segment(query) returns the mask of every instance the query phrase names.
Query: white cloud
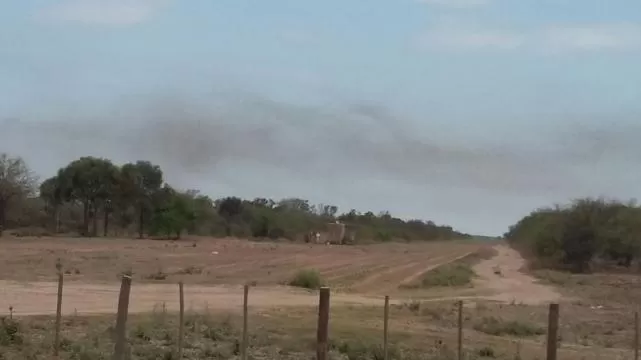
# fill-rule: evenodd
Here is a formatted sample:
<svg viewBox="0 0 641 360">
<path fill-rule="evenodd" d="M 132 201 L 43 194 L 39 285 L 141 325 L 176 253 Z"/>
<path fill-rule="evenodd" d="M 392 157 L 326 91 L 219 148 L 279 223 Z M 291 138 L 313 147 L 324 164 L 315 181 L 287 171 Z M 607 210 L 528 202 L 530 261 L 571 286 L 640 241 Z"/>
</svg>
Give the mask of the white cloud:
<svg viewBox="0 0 641 360">
<path fill-rule="evenodd" d="M 486 48 L 503 49 L 511 49 L 521 46 L 524 40 L 522 36 L 516 33 L 494 29 L 489 29 L 448 21 L 437 25 L 427 31 L 424 35 L 419 38 L 419 45 L 422 47 L 451 50 L 477 50 Z"/>
<path fill-rule="evenodd" d="M 418 45 L 423 48 L 446 50 L 468 51 L 487 49 L 509 50 L 513 49 L 528 50 L 536 52 L 558 53 L 571 52 L 624 51 L 641 50 L 641 25 L 623 23 L 601 24 L 559 25 L 535 28 L 529 31 L 507 30 L 496 29 L 454 21 L 446 21 L 434 25 L 419 37 Z"/>
<path fill-rule="evenodd" d="M 168 0 L 64 0 L 57 4 L 44 9 L 36 15 L 37 17 L 54 21 L 71 22 L 76 22 L 85 24 L 106 25 L 120 26 L 127 25 L 131 25 L 144 22 L 151 18 L 158 10 L 167 4 Z"/>
<path fill-rule="evenodd" d="M 641 48 L 641 25 L 621 23 L 623 24 L 598 24 L 578 26 L 551 26 L 543 30 L 540 35 L 540 39 L 543 46 L 547 49 L 555 51 L 588 51 L 611 50 L 627 50 L 637 48 Z"/>
<path fill-rule="evenodd" d="M 463 9 L 464 8 L 470 8 L 482 6 L 490 4 L 490 0 L 418 0 L 418 2 L 433 5 L 446 7 Z"/>
</svg>

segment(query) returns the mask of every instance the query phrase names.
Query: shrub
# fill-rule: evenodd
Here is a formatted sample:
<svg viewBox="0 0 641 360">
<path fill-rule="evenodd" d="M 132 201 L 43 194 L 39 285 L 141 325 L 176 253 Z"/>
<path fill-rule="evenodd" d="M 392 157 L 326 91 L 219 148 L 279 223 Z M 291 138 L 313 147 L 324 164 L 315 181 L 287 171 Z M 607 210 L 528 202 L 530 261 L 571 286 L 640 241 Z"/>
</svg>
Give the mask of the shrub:
<svg viewBox="0 0 641 360">
<path fill-rule="evenodd" d="M 420 284 L 424 287 L 451 286 L 461 286 L 468 285 L 472 280 L 475 275 L 475 273 L 469 265 L 461 263 L 453 263 L 451 264 L 443 265 L 424 274 Z"/>
<path fill-rule="evenodd" d="M 159 269 L 157 272 L 150 274 L 146 277 L 147 279 L 152 280 L 162 281 L 167 279 L 168 275 L 161 270 Z"/>
<path fill-rule="evenodd" d="M 384 355 L 383 348 L 378 344 L 372 344 L 368 343 L 363 340 L 357 341 L 344 341 L 332 342 L 330 345 L 332 349 L 345 356 L 349 360 L 384 360 Z M 388 348 L 388 359 L 401 359 L 401 354 L 400 349 L 395 346 L 391 345 Z"/>
<path fill-rule="evenodd" d="M 20 334 L 20 327 L 18 322 L 14 320 L 10 319 L 2 318 L 0 321 L 0 345 L 5 346 L 22 343 L 22 337 Z"/>
<path fill-rule="evenodd" d="M 496 357 L 494 349 L 488 346 L 484 346 L 486 347 L 479 348 L 477 352 L 480 357 L 489 358 L 494 358 Z"/>
<path fill-rule="evenodd" d="M 641 207 L 633 203 L 588 198 L 577 200 L 568 205 L 536 210 L 511 227 L 504 237 L 516 248 L 526 255 L 530 255 L 542 267 L 569 269 L 575 272 L 589 272 L 595 264 L 603 266 L 621 266 L 630 268 L 641 255 L 641 243 L 637 239 L 637 235 L 641 230 Z"/>
<path fill-rule="evenodd" d="M 319 289 L 323 284 L 323 282 L 320 274 L 317 270 L 311 269 L 304 269 L 298 271 L 288 284 L 291 286 L 304 288 L 311 289 Z"/>
<path fill-rule="evenodd" d="M 541 327 L 536 325 L 518 321 L 504 321 L 501 319 L 494 317 L 483 317 L 481 321 L 474 325 L 474 329 L 477 331 L 496 336 L 509 335 L 517 337 L 524 337 L 541 335 L 545 333 L 545 330 Z"/>
</svg>

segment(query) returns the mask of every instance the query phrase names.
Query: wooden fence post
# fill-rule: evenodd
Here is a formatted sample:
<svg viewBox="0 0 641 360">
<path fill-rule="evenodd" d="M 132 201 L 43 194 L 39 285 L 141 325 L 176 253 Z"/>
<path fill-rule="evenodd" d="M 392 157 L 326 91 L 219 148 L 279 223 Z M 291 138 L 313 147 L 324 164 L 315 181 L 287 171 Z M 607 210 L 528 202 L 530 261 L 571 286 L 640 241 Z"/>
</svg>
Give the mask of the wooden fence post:
<svg viewBox="0 0 641 360">
<path fill-rule="evenodd" d="M 550 304 L 549 309 L 548 325 L 547 348 L 547 355 L 546 360 L 557 360 L 558 335 L 559 319 L 559 304 Z"/>
<path fill-rule="evenodd" d="M 459 299 L 458 304 L 458 337 L 457 348 L 458 360 L 463 360 L 463 301 Z"/>
<path fill-rule="evenodd" d="M 130 274 L 123 275 L 119 297 L 117 318 L 116 320 L 115 335 L 114 360 L 125 360 L 125 354 L 127 349 L 126 338 L 126 325 L 128 314 L 129 299 L 132 279 Z"/>
<path fill-rule="evenodd" d="M 319 297 L 319 311 L 318 316 L 317 339 L 317 360 L 328 360 L 328 344 L 329 322 L 330 293 L 329 287 L 321 287 Z"/>
<path fill-rule="evenodd" d="M 63 279 L 64 277 L 62 269 L 62 265 L 59 259 L 56 265 L 58 276 L 58 290 L 57 297 L 56 320 L 55 326 L 54 349 L 54 356 L 57 357 L 59 356 L 60 342 L 61 322 L 62 312 Z"/>
<path fill-rule="evenodd" d="M 248 338 L 248 301 L 249 285 L 245 283 L 244 287 L 243 298 L 243 324 L 242 343 L 241 356 L 241 360 L 247 360 Z"/>
<path fill-rule="evenodd" d="M 384 324 L 383 355 L 384 360 L 388 360 L 388 331 L 389 309 L 389 296 L 385 296 L 384 311 Z"/>
<path fill-rule="evenodd" d="M 634 335 L 635 336 L 634 341 L 634 360 L 639 360 L 639 313 L 637 310 L 635 313 L 634 320 L 634 324 L 635 328 Z"/>
<path fill-rule="evenodd" d="M 182 280 L 179 283 L 179 323 L 178 346 L 178 359 L 182 359 L 183 349 L 184 327 L 184 286 Z"/>
</svg>

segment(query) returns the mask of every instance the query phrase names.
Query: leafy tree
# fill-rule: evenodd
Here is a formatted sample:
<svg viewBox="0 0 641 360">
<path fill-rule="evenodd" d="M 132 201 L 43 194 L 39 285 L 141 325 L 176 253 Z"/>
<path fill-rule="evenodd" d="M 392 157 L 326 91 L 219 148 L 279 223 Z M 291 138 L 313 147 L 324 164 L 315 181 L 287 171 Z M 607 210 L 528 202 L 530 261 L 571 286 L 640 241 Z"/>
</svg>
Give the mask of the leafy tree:
<svg viewBox="0 0 641 360">
<path fill-rule="evenodd" d="M 511 227 L 504 237 L 517 249 L 534 259 L 542 266 L 567 268 L 577 272 L 588 272 L 595 263 L 603 263 L 629 267 L 641 254 L 641 209 L 636 204 L 587 198 L 578 200 L 566 206 L 557 206 L 536 210 Z"/>
<path fill-rule="evenodd" d="M 54 232 L 58 234 L 60 226 L 60 209 L 64 200 L 63 192 L 64 190 L 60 175 L 57 175 L 45 180 L 40 186 L 40 196 L 45 202 L 45 211 L 52 215 L 54 223 Z"/>
<path fill-rule="evenodd" d="M 241 199 L 237 197 L 228 197 L 219 201 L 218 207 L 218 212 L 225 220 L 225 231 L 227 236 L 231 236 L 231 222 L 242 213 L 243 209 L 243 203 Z"/>
<path fill-rule="evenodd" d="M 180 239 L 182 233 L 196 217 L 194 206 L 194 199 L 191 194 L 179 193 L 169 186 L 166 185 L 154 195 L 154 213 L 152 219 L 152 232 L 155 234 L 164 234 L 167 238 L 174 236 L 175 239 Z"/>
<path fill-rule="evenodd" d="M 36 187 L 36 179 L 22 158 L 18 157 L 12 157 L 5 153 L 0 153 L 0 235 L 1 237 L 6 226 L 7 213 L 12 202 L 19 199 L 32 195 Z"/>
<path fill-rule="evenodd" d="M 85 236 L 97 234 L 97 213 L 100 205 L 104 206 L 105 201 L 111 196 L 118 185 L 118 169 L 110 160 L 92 157 L 83 157 L 72 162 L 60 172 L 62 188 L 65 199 L 69 201 L 77 201 L 81 203 L 83 207 L 83 217 L 82 234 Z M 93 219 L 93 230 L 90 234 L 89 228 L 90 218 Z"/>
<path fill-rule="evenodd" d="M 154 194 L 160 190 L 163 183 L 163 173 L 160 167 L 147 161 L 138 161 L 135 163 L 129 163 L 122 166 L 121 173 L 121 192 L 137 210 L 138 214 L 138 232 L 141 239 L 144 235 L 146 214 L 152 210 L 151 201 Z"/>
<path fill-rule="evenodd" d="M 286 198 L 278 202 L 277 209 L 281 210 L 290 211 L 296 211 L 306 213 L 311 212 L 312 208 L 310 205 L 308 200 L 301 199 L 297 198 Z"/>
<path fill-rule="evenodd" d="M 31 197 L 33 182 L 24 163 L 3 156 L 3 170 L 0 185 L 0 199 L 4 199 L 5 209 L 12 205 L 10 198 L 19 205 L 11 208 L 10 225 L 24 227 L 35 226 L 50 226 L 54 220 L 56 232 L 78 227 L 83 235 L 96 235 L 101 214 L 105 237 L 111 228 L 116 232 L 127 231 L 136 221 L 138 225 L 137 233 L 141 238 L 148 227 L 150 235 L 161 234 L 168 237 L 180 237 L 182 233 L 217 236 L 224 235 L 282 238 L 300 240 L 313 232 L 326 230 L 328 222 L 339 220 L 349 226 L 349 234 L 365 240 L 392 241 L 396 240 L 419 241 L 470 237 L 455 231 L 450 226 L 440 226 L 428 221 L 399 219 L 386 212 L 376 215 L 370 211 L 363 214 L 354 210 L 338 216 L 338 208 L 332 205 L 322 204 L 311 206 L 308 200 L 297 198 L 287 198 L 280 201 L 264 198 L 245 200 L 235 197 L 226 197 L 215 201 L 195 190 L 177 191 L 163 182 L 163 173 L 160 167 L 144 161 L 126 164 L 120 168 L 107 159 L 91 157 L 83 157 L 73 161 L 41 184 L 38 198 Z M 630 234 L 626 241 L 610 247 L 607 253 L 614 257 L 621 257 L 634 239 Z M 7 181 L 8 177 L 15 180 L 16 168 L 20 169 L 17 173 L 26 174 L 26 181 Z M 14 183 L 29 185 L 14 187 Z M 7 228 L 4 219 L 2 228 Z"/>
</svg>

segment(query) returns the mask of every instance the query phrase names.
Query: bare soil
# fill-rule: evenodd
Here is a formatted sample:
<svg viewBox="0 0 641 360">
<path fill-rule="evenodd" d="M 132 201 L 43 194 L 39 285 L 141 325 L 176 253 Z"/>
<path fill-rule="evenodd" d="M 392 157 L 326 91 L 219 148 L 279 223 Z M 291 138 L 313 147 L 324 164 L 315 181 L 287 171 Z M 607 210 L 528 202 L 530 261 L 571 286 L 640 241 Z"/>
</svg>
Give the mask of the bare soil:
<svg viewBox="0 0 641 360">
<path fill-rule="evenodd" d="M 438 266 L 466 257 L 480 249 L 482 245 L 466 242 L 375 245 L 361 247 L 256 243 L 237 240 L 203 239 L 170 243 L 146 240 L 23 239 L 1 242 L 3 263 L 0 285 L 4 290 L 0 296 L 0 308 L 13 307 L 15 315 L 53 314 L 55 310 L 57 287 L 54 268 L 55 259 L 61 258 L 66 268 L 63 310 L 66 314 L 115 313 L 119 288 L 118 273 L 129 264 L 137 276 L 132 287 L 130 312 L 146 312 L 163 305 L 169 311 L 177 310 L 178 301 L 176 281 L 181 280 L 187 283 L 185 294 L 187 307 L 193 309 L 238 310 L 242 291 L 241 283 L 253 282 L 258 285 L 251 290 L 251 307 L 266 308 L 289 306 L 314 306 L 317 300 L 314 292 L 277 285 L 286 281 L 300 268 L 317 268 L 328 280 L 328 284 L 336 290 L 331 302 L 335 305 L 359 304 L 377 305 L 383 295 L 395 293 L 399 286 Z M 476 284 L 477 295 L 493 291 L 489 299 L 535 303 L 555 300 L 559 298 L 549 287 L 535 283 L 532 278 L 519 272 L 523 260 L 513 250 L 498 244 L 497 255 L 478 264 L 476 270 L 480 277 Z M 504 270 L 500 278 L 490 270 L 497 265 Z M 167 275 L 165 279 L 156 282 L 150 278 L 159 274 Z"/>
<path fill-rule="evenodd" d="M 339 246 L 262 243 L 237 240 L 200 238 L 174 242 L 121 239 L 60 239 L 56 238 L 22 239 L 0 241 L 0 308 L 13 307 L 15 315 L 53 314 L 55 310 L 57 288 L 55 262 L 59 257 L 64 265 L 65 281 L 63 296 L 63 313 L 71 314 L 114 313 L 116 309 L 119 287 L 119 274 L 126 270 L 132 270 L 134 274 L 130 307 L 130 312 L 146 312 L 162 305 L 171 312 L 178 307 L 177 281 L 185 282 L 185 299 L 188 308 L 201 309 L 233 310 L 238 308 L 242 293 L 241 284 L 249 283 L 253 285 L 251 300 L 253 307 L 264 308 L 283 306 L 314 306 L 317 300 L 313 292 L 282 286 L 301 268 L 317 269 L 334 291 L 332 304 L 378 304 L 381 295 L 393 293 L 403 281 L 438 266 L 468 255 L 481 247 L 479 243 L 461 242 L 411 244 L 392 244 L 361 246 Z"/>
<path fill-rule="evenodd" d="M 399 286 L 413 281 L 434 267 L 464 258 L 486 248 L 483 244 L 460 242 L 417 244 L 389 244 L 357 247 L 254 243 L 239 240 L 197 239 L 173 243 L 144 240 L 20 239 L 0 241 L 0 309 L 14 308 L 14 315 L 54 314 L 57 287 L 54 268 L 55 259 L 61 257 L 66 269 L 63 308 L 67 336 L 94 344 L 112 324 L 119 290 L 118 273 L 130 266 L 134 271 L 130 310 L 134 324 L 151 312 L 154 318 L 178 308 L 177 280 L 184 280 L 187 312 L 200 319 L 203 313 L 236 314 L 241 310 L 242 283 L 257 281 L 250 294 L 252 333 L 257 337 L 266 336 L 264 344 L 251 350 L 310 351 L 305 344 L 313 344 L 317 298 L 316 292 L 279 285 L 301 268 L 317 268 L 332 288 L 332 339 L 379 346 L 382 326 L 382 295 L 391 294 L 390 337 L 392 344 L 413 348 L 423 354 L 451 353 L 456 343 L 457 299 L 465 299 L 464 322 L 464 347 L 472 359 L 481 351 L 491 349 L 497 359 L 514 359 L 518 352 L 523 360 L 544 358 L 545 333 L 519 334 L 525 329 L 546 329 L 548 302 L 561 302 L 560 359 L 632 359 L 630 346 L 634 335 L 633 314 L 641 289 L 641 282 L 636 275 L 572 275 L 550 272 L 538 273 L 539 280 L 524 271 L 524 261 L 517 252 L 502 244 L 492 244 L 495 255 L 472 266 L 478 276 L 470 287 L 403 290 Z M 36 340 L 51 327 L 50 318 L 29 317 L 35 322 L 29 331 Z M 478 326 L 491 323 L 506 333 L 498 335 L 485 332 Z M 152 280 L 149 276 L 160 272 L 167 275 L 165 280 Z M 68 316 L 68 314 L 110 314 L 105 317 Z M 93 328 L 100 330 L 89 340 L 83 338 Z M 48 352 L 51 340 L 45 339 L 42 351 Z M 173 328 L 167 327 L 166 332 L 173 336 Z M 150 331 L 159 327 L 147 324 Z"/>
<path fill-rule="evenodd" d="M 485 297 L 486 299 L 504 302 L 510 302 L 522 304 L 535 305 L 545 304 L 560 301 L 562 298 L 560 293 L 551 286 L 542 284 L 530 275 L 521 271 L 525 268 L 525 261 L 518 252 L 505 245 L 498 245 L 493 248 L 497 251 L 495 256 L 479 263 L 473 268 L 479 277 L 475 280 L 474 286 L 478 288 L 490 290 L 493 294 Z"/>
</svg>

